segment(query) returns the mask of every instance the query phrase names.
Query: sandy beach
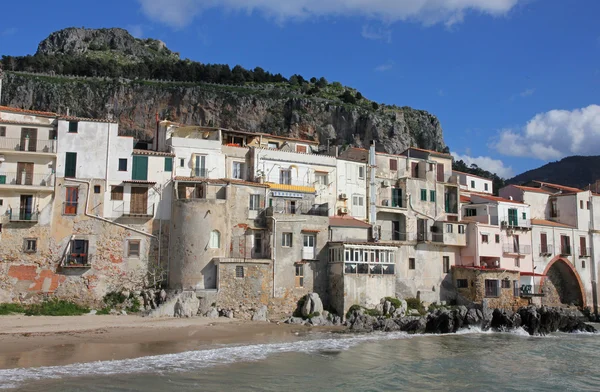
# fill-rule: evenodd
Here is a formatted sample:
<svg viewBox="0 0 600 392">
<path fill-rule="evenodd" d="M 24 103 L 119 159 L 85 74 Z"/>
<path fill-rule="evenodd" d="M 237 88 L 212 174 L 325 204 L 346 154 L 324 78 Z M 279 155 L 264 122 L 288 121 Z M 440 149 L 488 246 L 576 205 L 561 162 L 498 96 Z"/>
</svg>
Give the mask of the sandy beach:
<svg viewBox="0 0 600 392">
<path fill-rule="evenodd" d="M 75 363 L 123 359 L 165 354 L 215 347 L 232 344 L 254 344 L 289 341 L 301 335 L 310 333 L 312 329 L 308 327 L 261 322 L 249 322 L 223 318 L 217 319 L 198 318 L 184 319 L 152 319 L 135 316 L 101 316 L 95 315 L 56 317 L 0 316 L 0 368 L 38 367 L 43 366 L 59 366 Z"/>
</svg>

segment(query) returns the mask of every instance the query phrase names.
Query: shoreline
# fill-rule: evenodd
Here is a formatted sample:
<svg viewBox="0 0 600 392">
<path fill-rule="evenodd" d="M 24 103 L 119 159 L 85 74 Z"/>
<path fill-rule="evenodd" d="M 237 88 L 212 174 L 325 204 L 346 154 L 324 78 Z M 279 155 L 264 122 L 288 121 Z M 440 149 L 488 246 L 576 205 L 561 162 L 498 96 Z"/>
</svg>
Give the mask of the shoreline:
<svg viewBox="0 0 600 392">
<path fill-rule="evenodd" d="M 53 316 L 18 316 L 0 316 L 0 369 L 8 369 L 53 366 L 61 366 L 78 363 L 136 358 L 157 355 L 169 354 L 220 347 L 224 345 L 257 344 L 288 342 L 317 331 L 322 332 L 337 331 L 345 329 L 340 327 L 314 327 L 264 322 L 255 322 L 221 318 L 217 319 L 197 318 L 176 319 L 172 318 L 151 319 L 138 316 L 104 316 L 92 315 L 59 317 Z"/>
</svg>

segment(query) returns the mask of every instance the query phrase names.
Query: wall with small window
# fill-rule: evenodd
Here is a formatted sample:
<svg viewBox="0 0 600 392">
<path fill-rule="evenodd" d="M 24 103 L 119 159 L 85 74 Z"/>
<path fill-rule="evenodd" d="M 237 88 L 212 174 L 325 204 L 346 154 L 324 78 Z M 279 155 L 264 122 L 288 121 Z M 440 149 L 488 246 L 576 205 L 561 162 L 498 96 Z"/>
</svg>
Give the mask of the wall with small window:
<svg viewBox="0 0 600 392">
<path fill-rule="evenodd" d="M 337 166 L 336 177 L 331 180 L 337 182 L 337 194 L 335 198 L 335 213 L 337 214 L 341 209 L 346 208 L 348 212 L 347 216 L 352 216 L 360 219 L 367 217 L 368 207 L 366 204 L 367 196 L 366 192 L 367 188 L 367 167 L 366 163 L 347 160 L 338 159 Z"/>
</svg>

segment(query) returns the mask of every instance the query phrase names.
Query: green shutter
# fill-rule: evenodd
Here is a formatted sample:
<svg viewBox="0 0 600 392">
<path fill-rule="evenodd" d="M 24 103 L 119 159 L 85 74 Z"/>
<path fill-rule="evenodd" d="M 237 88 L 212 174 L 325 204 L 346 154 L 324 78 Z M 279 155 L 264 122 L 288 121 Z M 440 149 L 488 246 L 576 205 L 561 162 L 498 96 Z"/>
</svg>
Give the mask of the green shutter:
<svg viewBox="0 0 600 392">
<path fill-rule="evenodd" d="M 77 133 L 78 131 L 78 122 L 74 121 L 70 121 L 72 122 L 69 122 L 69 128 L 68 132 L 71 133 Z"/>
<path fill-rule="evenodd" d="M 77 153 L 72 152 L 68 152 L 66 153 L 65 164 L 65 177 L 69 177 L 73 178 L 76 177 L 77 155 Z"/>
<path fill-rule="evenodd" d="M 514 226 L 518 226 L 518 213 L 517 209 L 509 209 L 508 212 L 508 220 L 509 225 Z"/>
<path fill-rule="evenodd" d="M 430 200 L 431 202 L 435 202 L 436 198 L 436 191 L 432 190 L 430 192 Z"/>
<path fill-rule="evenodd" d="M 170 172 L 172 171 L 173 163 L 173 159 L 170 157 L 165 157 L 164 167 L 164 171 L 166 172 Z"/>
<path fill-rule="evenodd" d="M 427 190 L 425 189 L 421 189 L 421 201 L 427 201 Z"/>
<path fill-rule="evenodd" d="M 522 215 L 523 220 L 526 220 L 527 219 L 526 212 L 523 212 Z"/>
<path fill-rule="evenodd" d="M 132 176 L 132 180 L 136 180 L 147 181 L 148 165 L 148 156 L 133 156 Z"/>
<path fill-rule="evenodd" d="M 402 189 L 398 188 L 393 188 L 392 191 L 392 207 L 402 207 Z"/>
<path fill-rule="evenodd" d="M 6 175 L 0 175 L 0 184 L 6 184 Z"/>
</svg>

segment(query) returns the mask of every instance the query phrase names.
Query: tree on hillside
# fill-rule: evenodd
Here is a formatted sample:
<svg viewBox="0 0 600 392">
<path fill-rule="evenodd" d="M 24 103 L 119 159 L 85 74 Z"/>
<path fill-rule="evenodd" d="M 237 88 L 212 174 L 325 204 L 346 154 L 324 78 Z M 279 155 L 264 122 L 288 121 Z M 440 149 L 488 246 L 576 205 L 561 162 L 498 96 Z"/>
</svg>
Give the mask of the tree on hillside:
<svg viewBox="0 0 600 392">
<path fill-rule="evenodd" d="M 343 102 L 351 104 L 356 104 L 356 99 L 349 90 L 346 90 L 341 96 L 340 94 L 340 98 Z"/>
<path fill-rule="evenodd" d="M 506 185 L 505 180 L 494 173 L 492 173 L 479 167 L 475 164 L 467 165 L 464 161 L 460 160 L 456 161 L 455 159 L 452 166 L 453 170 L 459 171 L 478 176 L 492 180 L 494 194 L 497 195 L 499 190 Z"/>
</svg>

